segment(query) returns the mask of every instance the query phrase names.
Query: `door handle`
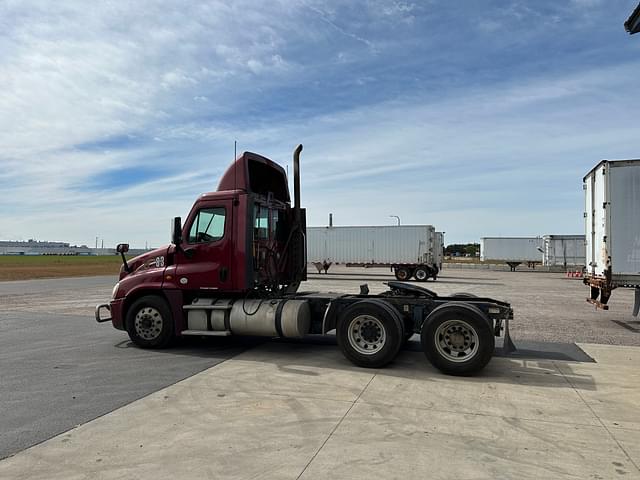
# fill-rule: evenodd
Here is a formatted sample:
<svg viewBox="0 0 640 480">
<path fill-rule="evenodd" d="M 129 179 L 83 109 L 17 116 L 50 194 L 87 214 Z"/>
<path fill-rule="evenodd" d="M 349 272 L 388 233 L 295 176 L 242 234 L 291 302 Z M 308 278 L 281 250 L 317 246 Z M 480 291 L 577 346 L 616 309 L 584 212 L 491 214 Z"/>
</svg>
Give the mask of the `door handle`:
<svg viewBox="0 0 640 480">
<path fill-rule="evenodd" d="M 228 268 L 226 267 L 221 267 L 219 271 L 219 277 L 222 282 L 226 281 L 228 277 Z"/>
</svg>

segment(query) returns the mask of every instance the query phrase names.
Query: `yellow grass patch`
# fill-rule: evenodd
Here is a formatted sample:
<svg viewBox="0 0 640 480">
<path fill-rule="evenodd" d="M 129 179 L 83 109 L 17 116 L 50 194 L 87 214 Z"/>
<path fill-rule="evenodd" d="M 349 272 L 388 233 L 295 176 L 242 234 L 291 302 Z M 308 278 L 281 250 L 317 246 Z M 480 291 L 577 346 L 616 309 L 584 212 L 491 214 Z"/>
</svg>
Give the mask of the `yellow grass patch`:
<svg viewBox="0 0 640 480">
<path fill-rule="evenodd" d="M 42 278 L 52 278 L 103 275 L 115 275 L 119 273 L 122 261 L 120 256 L 0 256 L 0 281 L 23 280 Z"/>
</svg>

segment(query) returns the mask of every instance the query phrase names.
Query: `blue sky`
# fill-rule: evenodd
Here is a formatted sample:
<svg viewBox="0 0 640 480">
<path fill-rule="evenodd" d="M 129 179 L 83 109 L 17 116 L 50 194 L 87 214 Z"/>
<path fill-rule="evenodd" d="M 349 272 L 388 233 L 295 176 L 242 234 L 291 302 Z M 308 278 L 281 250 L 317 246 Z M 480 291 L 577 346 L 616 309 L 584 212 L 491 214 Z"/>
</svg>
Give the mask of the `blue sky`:
<svg viewBox="0 0 640 480">
<path fill-rule="evenodd" d="M 214 189 L 233 156 L 233 142 L 287 165 L 296 144 L 303 142 L 302 187 L 309 225 L 325 225 L 330 211 L 338 225 L 395 223 L 394 214 L 407 224 L 429 223 L 447 232 L 446 242 L 478 241 L 481 236 L 568 234 L 583 232 L 582 176 L 601 159 L 640 158 L 640 118 L 635 107 L 640 76 L 640 38 L 626 34 L 622 25 L 637 3 L 633 0 L 478 1 L 252 2 L 99 2 L 88 9 L 85 2 L 9 1 L 0 2 L 0 239 L 45 239 L 92 245 L 97 235 L 109 246 L 125 240 L 135 246 L 167 244 L 171 216 L 185 216 L 197 195 Z"/>
</svg>

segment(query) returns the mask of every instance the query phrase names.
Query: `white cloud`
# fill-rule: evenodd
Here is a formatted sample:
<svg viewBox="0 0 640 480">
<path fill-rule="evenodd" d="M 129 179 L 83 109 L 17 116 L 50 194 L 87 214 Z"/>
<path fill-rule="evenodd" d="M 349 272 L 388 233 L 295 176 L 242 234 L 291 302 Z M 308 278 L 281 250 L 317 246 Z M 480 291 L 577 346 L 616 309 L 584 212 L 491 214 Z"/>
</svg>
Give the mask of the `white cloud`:
<svg viewBox="0 0 640 480">
<path fill-rule="evenodd" d="M 0 174 L 2 231 L 6 236 L 35 237 L 88 243 L 98 234 L 110 245 L 125 239 L 135 245 L 164 243 L 169 217 L 184 214 L 200 191 L 214 190 L 233 153 L 233 140 L 239 140 L 239 149 L 255 150 L 286 164 L 296 143 L 304 142 L 303 165 L 304 200 L 311 224 L 322 224 L 331 210 L 339 223 L 386 223 L 389 214 L 400 214 L 406 223 L 436 223 L 454 239 L 469 240 L 483 234 L 506 233 L 504 220 L 515 228 L 544 230 L 536 233 L 572 233 L 581 226 L 580 176 L 602 156 L 636 156 L 638 123 L 627 103 L 635 90 L 636 62 L 576 66 L 475 85 L 473 80 L 433 91 L 418 81 L 405 91 L 394 93 L 395 83 L 406 79 L 381 80 L 410 45 L 432 42 L 428 31 L 409 31 L 424 5 L 370 1 L 354 7 L 347 17 L 342 4 L 301 1 L 260 3 L 212 1 L 203 3 L 161 2 L 92 4 L 91 9 L 82 3 L 17 2 L 0 5 L 0 16 L 9 27 L 0 39 Z M 133 167 L 160 168 L 167 176 L 123 188 L 95 193 L 78 187 L 111 169 Z M 315 93 L 332 84 L 337 106 L 314 102 Z M 355 101 L 340 98 L 342 86 L 373 94 Z M 565 203 L 539 212 L 539 194 Z M 449 51 L 429 50 L 445 66 L 461 42 Z M 440 64 L 408 55 L 417 67 L 440 68 Z M 365 61 L 387 55 L 368 72 L 360 71 Z M 519 3 L 507 13 L 517 17 L 527 12 Z M 523 228 L 516 223 L 525 211 L 529 221 Z M 415 71 L 416 79 L 440 73 Z"/>
</svg>

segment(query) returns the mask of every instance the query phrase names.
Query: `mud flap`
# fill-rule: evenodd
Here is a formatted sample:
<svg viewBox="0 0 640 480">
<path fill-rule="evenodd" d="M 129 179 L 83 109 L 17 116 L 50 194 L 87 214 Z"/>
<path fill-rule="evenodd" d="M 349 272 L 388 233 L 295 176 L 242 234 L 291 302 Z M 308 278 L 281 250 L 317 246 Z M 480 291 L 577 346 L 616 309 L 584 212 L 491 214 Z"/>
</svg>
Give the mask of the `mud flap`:
<svg viewBox="0 0 640 480">
<path fill-rule="evenodd" d="M 635 296 L 633 312 L 632 313 L 634 317 L 637 317 L 640 311 L 640 288 L 636 286 L 635 291 Z"/>
<path fill-rule="evenodd" d="M 512 340 L 510 336 L 509 325 L 509 318 L 505 319 L 504 329 L 503 354 L 509 354 L 517 350 L 515 345 Z"/>
</svg>

